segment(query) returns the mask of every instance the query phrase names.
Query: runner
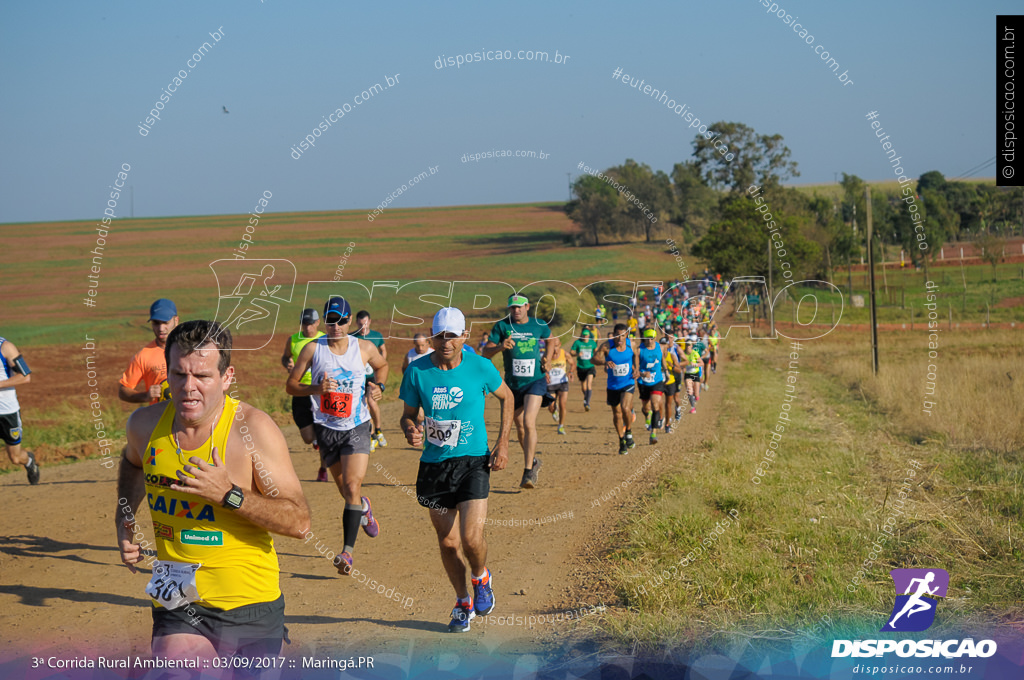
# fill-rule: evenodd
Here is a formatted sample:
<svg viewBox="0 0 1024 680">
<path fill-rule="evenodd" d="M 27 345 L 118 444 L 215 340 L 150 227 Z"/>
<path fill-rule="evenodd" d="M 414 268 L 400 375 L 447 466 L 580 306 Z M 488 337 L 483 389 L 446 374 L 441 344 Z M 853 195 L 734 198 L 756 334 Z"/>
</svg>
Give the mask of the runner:
<svg viewBox="0 0 1024 680">
<path fill-rule="evenodd" d="M 591 402 L 593 382 L 596 374 L 596 370 L 591 360 L 597 347 L 593 332 L 588 328 L 584 328 L 579 339 L 572 344 L 570 350 L 571 355 L 576 361 L 576 373 L 579 380 L 584 401 L 584 409 L 589 412 Z"/>
<path fill-rule="evenodd" d="M 387 360 L 387 351 L 384 338 L 378 331 L 371 330 L 371 318 L 369 312 L 361 309 L 356 316 L 356 321 L 358 325 L 358 330 L 351 334 L 361 339 L 371 342 L 378 350 L 385 361 Z M 367 399 L 366 404 L 372 419 L 374 429 L 371 438 L 371 453 L 377 446 L 386 447 L 387 442 L 381 430 L 382 419 L 379 406 L 374 399 Z M 367 365 L 366 374 L 367 388 L 372 380 L 373 370 Z"/>
<path fill-rule="evenodd" d="M 699 399 L 700 385 L 701 355 L 693 349 L 693 342 L 687 341 L 683 352 L 685 385 L 691 408 L 690 413 L 695 415 L 696 411 L 696 403 Z"/>
<path fill-rule="evenodd" d="M 23 429 L 20 417 L 20 405 L 17 398 L 16 387 L 31 383 L 30 370 L 22 354 L 12 342 L 0 336 L 0 437 L 4 441 L 7 453 L 11 462 L 25 467 L 29 483 L 36 486 L 40 479 L 40 468 L 32 451 L 22 450 Z"/>
<path fill-rule="evenodd" d="M 681 380 L 681 373 L 679 373 L 679 362 L 676 350 L 676 346 L 670 336 L 661 339 L 665 343 L 663 364 L 665 373 L 665 394 L 663 414 L 666 434 L 670 434 L 673 422 L 681 419 L 681 409 L 678 396 Z M 670 410 L 674 407 L 674 420 L 670 414 Z"/>
<path fill-rule="evenodd" d="M 302 348 L 308 343 L 325 335 L 322 331 L 318 331 L 319 323 L 319 315 L 315 309 L 309 308 L 303 310 L 300 320 L 301 330 L 287 339 L 281 361 L 283 366 L 288 372 L 292 370 Z M 307 445 L 311 444 L 318 453 L 318 446 L 314 433 L 313 398 L 293 396 L 291 405 L 293 421 L 299 429 L 302 439 Z M 326 467 L 320 466 L 316 482 L 329 482 Z M 311 374 L 308 370 L 301 378 L 300 385 L 311 385 Z"/>
<path fill-rule="evenodd" d="M 635 388 L 635 377 L 638 373 L 637 366 L 637 358 L 629 342 L 627 325 L 619 323 L 613 329 L 613 339 L 601 344 L 593 358 L 593 363 L 605 366 L 608 378 L 607 391 L 607 404 L 612 408 L 613 422 L 619 441 L 619 454 L 624 455 L 636 445 L 631 432 L 631 424 L 636 415 L 632 410 L 632 401 Z"/>
<path fill-rule="evenodd" d="M 473 617 L 490 613 L 495 605 L 492 576 L 486 564 L 488 546 L 484 538 L 490 472 L 505 469 L 508 459 L 508 442 L 513 416 L 513 395 L 490 360 L 462 351 L 466 336 L 464 315 L 456 308 L 443 308 L 436 313 L 432 324 L 434 352 L 428 358 L 413 363 L 403 378 L 399 394 L 404 406 L 401 427 L 410 446 L 423 447 L 416 485 L 418 502 L 429 510 L 430 519 L 437 535 L 443 566 L 458 598 L 448 626 L 449 632 L 468 632 Z M 498 437 L 493 450 L 488 447 L 487 424 L 484 419 L 486 394 L 494 394 L 501 404 L 501 415 Z M 466 583 L 466 566 L 459 553 L 464 554 L 468 563 L 473 591 L 471 596 Z M 426 415 L 425 428 L 415 420 L 421 407 Z"/>
<path fill-rule="evenodd" d="M 143 499 L 149 499 L 157 557 L 146 593 L 152 598 L 152 651 L 154 656 L 177 659 L 278 656 L 285 636 L 284 601 L 279 582 L 279 566 L 272 533 L 301 538 L 310 524 L 309 510 L 290 460 L 285 438 L 272 419 L 262 411 L 225 395 L 235 377 L 231 364 L 231 333 L 214 321 L 189 321 L 175 328 L 166 339 L 165 362 L 169 368 L 171 401 L 138 409 L 127 420 L 127 441 L 120 465 L 115 523 L 120 558 L 133 574 L 144 555 L 132 537 L 145 533 L 136 522 Z"/>
<path fill-rule="evenodd" d="M 708 382 L 710 357 L 710 344 L 708 340 L 706 331 L 702 328 L 698 331 L 697 340 L 694 344 L 694 350 L 700 353 L 702 362 L 701 373 L 701 390 L 706 392 L 709 388 Z"/>
<path fill-rule="evenodd" d="M 157 299 L 150 307 L 149 321 L 155 338 L 134 356 L 119 382 L 118 396 L 123 401 L 130 403 L 146 403 L 153 404 L 170 398 L 164 349 L 168 335 L 177 326 L 179 321 L 175 304 L 170 299 Z"/>
<path fill-rule="evenodd" d="M 417 332 L 413 338 L 414 345 L 405 356 L 401 369 L 403 376 L 406 371 L 410 363 L 435 351 L 429 346 L 429 342 L 426 336 L 422 333 Z"/>
<path fill-rule="evenodd" d="M 663 353 L 656 339 L 656 332 L 652 329 L 644 330 L 642 343 L 638 351 L 638 365 L 639 369 L 638 390 L 650 435 L 649 444 L 658 444 L 658 432 L 662 423 L 661 419 L 664 393 L 666 388 L 664 380 Z"/>
<path fill-rule="evenodd" d="M 524 453 L 524 470 L 520 488 L 535 489 L 541 462 L 536 456 L 537 434 L 536 420 L 539 411 L 549 400 L 545 378 L 542 374 L 550 364 L 555 344 L 549 343 L 542 358 L 539 345 L 540 340 L 550 337 L 549 327 L 528 316 L 530 305 L 526 296 L 514 294 L 508 298 L 509 317 L 500 321 L 493 326 L 482 356 L 488 360 L 500 351 L 503 355 L 506 383 L 513 392 L 515 411 L 514 417 L 518 438 Z"/>
<path fill-rule="evenodd" d="M 372 343 L 348 334 L 351 317 L 351 307 L 344 298 L 333 296 L 325 304 L 323 316 L 327 327 L 326 336 L 309 343 L 302 349 L 287 381 L 286 390 L 294 396 L 317 396 L 320 406 L 314 409 L 314 428 L 323 466 L 328 468 L 345 502 L 342 519 L 344 546 L 335 563 L 341 575 L 350 575 L 352 568 L 352 553 L 360 525 L 369 538 L 377 537 L 380 528 L 378 520 L 374 517 L 369 499 L 361 494 L 361 484 L 365 475 L 371 450 L 371 429 L 369 413 L 365 403 L 381 399 L 388 373 L 388 365 Z M 302 385 L 299 379 L 309 369 L 312 373 L 312 385 Z M 371 368 L 372 380 L 365 380 L 367 366 Z"/>
<path fill-rule="evenodd" d="M 712 373 L 717 373 L 717 362 L 719 337 L 719 333 L 715 324 L 711 324 L 711 328 L 709 341 L 710 363 L 710 368 Z"/>
<path fill-rule="evenodd" d="M 548 341 L 556 346 L 551 361 L 548 365 L 547 378 L 547 387 L 551 400 L 548 408 L 558 426 L 558 435 L 566 435 L 565 424 L 568 402 L 569 384 L 572 378 L 572 372 L 575 368 L 575 363 L 571 356 L 567 355 L 562 347 L 559 339 L 553 337 Z"/>
</svg>

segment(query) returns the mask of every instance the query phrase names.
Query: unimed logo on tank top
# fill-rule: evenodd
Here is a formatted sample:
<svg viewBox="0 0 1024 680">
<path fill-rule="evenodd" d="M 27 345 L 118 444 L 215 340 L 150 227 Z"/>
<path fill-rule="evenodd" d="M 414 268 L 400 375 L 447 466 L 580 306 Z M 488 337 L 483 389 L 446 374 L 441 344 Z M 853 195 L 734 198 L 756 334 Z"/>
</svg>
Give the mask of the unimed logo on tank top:
<svg viewBox="0 0 1024 680">
<path fill-rule="evenodd" d="M 458 387 L 434 387 L 432 397 L 432 407 L 436 410 L 448 410 L 456 407 L 463 400 L 464 394 L 462 389 Z"/>
</svg>

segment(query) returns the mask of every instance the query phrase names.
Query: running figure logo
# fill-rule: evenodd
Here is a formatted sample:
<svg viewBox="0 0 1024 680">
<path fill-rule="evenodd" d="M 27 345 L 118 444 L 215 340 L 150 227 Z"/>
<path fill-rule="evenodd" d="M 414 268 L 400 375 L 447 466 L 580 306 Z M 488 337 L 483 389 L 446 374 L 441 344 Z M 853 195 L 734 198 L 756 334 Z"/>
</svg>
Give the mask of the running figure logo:
<svg viewBox="0 0 1024 680">
<path fill-rule="evenodd" d="M 890 619 L 881 631 L 919 632 L 925 630 L 931 626 L 934 620 L 938 602 L 937 598 L 946 597 L 950 577 L 944 569 L 931 568 L 929 569 L 895 569 L 890 571 L 896 589 L 897 595 Z"/>
<path fill-rule="evenodd" d="M 281 305 L 291 302 L 297 275 L 296 267 L 288 260 L 248 260 L 226 259 L 210 263 L 218 284 L 218 307 L 215 319 L 235 335 L 233 350 L 250 350 L 261 349 L 272 341 Z"/>
</svg>

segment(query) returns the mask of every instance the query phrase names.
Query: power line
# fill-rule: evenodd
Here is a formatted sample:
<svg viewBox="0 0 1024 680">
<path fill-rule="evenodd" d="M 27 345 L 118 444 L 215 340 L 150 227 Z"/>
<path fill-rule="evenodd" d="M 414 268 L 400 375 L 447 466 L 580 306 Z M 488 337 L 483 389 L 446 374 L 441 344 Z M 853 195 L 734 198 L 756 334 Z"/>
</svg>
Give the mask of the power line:
<svg viewBox="0 0 1024 680">
<path fill-rule="evenodd" d="M 967 178 L 976 174 L 982 171 L 995 164 L 996 161 L 994 157 L 991 161 L 980 168 L 971 172 L 962 178 Z"/>
<path fill-rule="evenodd" d="M 993 161 L 998 157 L 993 155 L 993 157 L 975 166 L 961 174 L 951 179 L 959 179 L 967 177 L 971 173 L 975 172 L 979 170 Z"/>
</svg>

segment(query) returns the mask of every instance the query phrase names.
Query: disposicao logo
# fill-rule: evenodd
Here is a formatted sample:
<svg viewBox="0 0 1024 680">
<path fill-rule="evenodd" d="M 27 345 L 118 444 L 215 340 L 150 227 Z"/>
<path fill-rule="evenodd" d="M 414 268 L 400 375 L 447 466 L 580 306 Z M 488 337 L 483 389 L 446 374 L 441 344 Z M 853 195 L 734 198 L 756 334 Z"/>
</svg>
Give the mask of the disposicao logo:
<svg viewBox="0 0 1024 680">
<path fill-rule="evenodd" d="M 881 632 L 916 632 L 923 631 L 930 627 L 934 621 L 939 598 L 946 597 L 949 581 L 949 574 L 944 569 L 895 569 L 890 571 L 897 593 L 896 599 L 889 621 L 881 628 Z"/>
<path fill-rule="evenodd" d="M 947 596 L 950 575 L 943 569 L 929 568 L 925 569 L 895 569 L 890 571 L 897 594 L 892 611 L 886 624 L 881 628 L 880 632 L 919 632 L 928 629 L 934 622 L 938 599 Z M 880 657 L 893 651 L 900 657 L 933 657 L 955 658 L 963 656 L 987 658 L 996 654 L 997 646 L 993 640 L 985 640 L 975 643 L 972 638 L 961 640 L 834 640 L 831 657 Z"/>
</svg>

